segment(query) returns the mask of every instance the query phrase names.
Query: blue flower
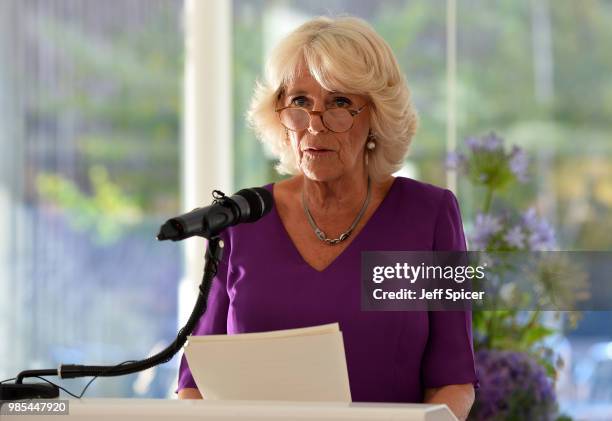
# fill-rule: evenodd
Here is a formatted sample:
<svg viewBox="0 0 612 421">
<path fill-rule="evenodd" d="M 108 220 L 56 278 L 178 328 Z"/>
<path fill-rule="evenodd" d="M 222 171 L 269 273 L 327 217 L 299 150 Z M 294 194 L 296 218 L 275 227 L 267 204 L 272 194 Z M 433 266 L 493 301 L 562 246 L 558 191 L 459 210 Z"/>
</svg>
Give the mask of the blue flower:
<svg viewBox="0 0 612 421">
<path fill-rule="evenodd" d="M 515 176 L 520 182 L 524 182 L 528 181 L 527 170 L 529 161 L 527 156 L 523 149 L 516 146 L 513 146 L 510 156 L 509 165 L 510 169 Z"/>
<path fill-rule="evenodd" d="M 467 161 L 465 155 L 457 152 L 451 152 L 447 154 L 446 161 L 446 168 L 455 170 L 462 169 L 465 165 Z"/>
<path fill-rule="evenodd" d="M 484 150 L 492 152 L 500 150 L 503 150 L 503 139 L 497 136 L 495 133 L 491 132 L 491 133 L 485 136 L 481 140 L 481 146 Z"/>
<path fill-rule="evenodd" d="M 485 151 L 492 152 L 499 151 L 503 150 L 503 139 L 497 136 L 495 133 L 491 132 L 491 133 L 480 138 L 476 137 L 470 137 L 465 140 L 466 145 L 473 153 L 477 153 L 480 151 Z"/>
<path fill-rule="evenodd" d="M 466 146 L 473 152 L 477 152 L 480 148 L 480 146 L 481 142 L 479 138 L 475 137 L 467 137 L 465 141 Z"/>
<path fill-rule="evenodd" d="M 550 250 L 555 248 L 556 246 L 555 232 L 553 227 L 544 219 L 538 217 L 534 208 L 531 208 L 522 214 L 522 222 L 528 233 L 527 238 L 527 242 L 530 250 Z"/>
<path fill-rule="evenodd" d="M 525 236 L 520 226 L 514 226 L 504 235 L 504 239 L 509 246 L 521 249 L 525 246 Z"/>
<path fill-rule="evenodd" d="M 485 250 L 492 236 L 498 233 L 503 228 L 499 218 L 489 214 L 478 213 L 476 217 L 473 234 L 471 238 L 472 250 Z"/>
<path fill-rule="evenodd" d="M 544 420 L 553 420 L 557 411 L 556 398 L 552 381 L 547 377 L 544 369 L 526 353 L 510 351 L 490 350 L 481 350 L 476 353 L 475 358 L 477 375 L 480 385 L 474 406 L 470 414 L 470 418 L 476 421 L 498 419 Z"/>
</svg>

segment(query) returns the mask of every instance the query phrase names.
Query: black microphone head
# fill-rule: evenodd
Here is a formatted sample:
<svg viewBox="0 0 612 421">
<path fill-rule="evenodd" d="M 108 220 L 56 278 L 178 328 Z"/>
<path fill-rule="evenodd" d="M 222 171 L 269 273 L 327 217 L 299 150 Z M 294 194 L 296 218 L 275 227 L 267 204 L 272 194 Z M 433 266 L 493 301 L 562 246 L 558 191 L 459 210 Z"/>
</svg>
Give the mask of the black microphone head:
<svg viewBox="0 0 612 421">
<path fill-rule="evenodd" d="M 254 222 L 256 221 L 268 213 L 273 208 L 273 194 L 266 189 L 257 187 L 257 188 L 242 189 L 234 195 L 243 197 L 248 203 L 249 212 L 245 219 L 240 218 L 244 222 Z"/>
</svg>

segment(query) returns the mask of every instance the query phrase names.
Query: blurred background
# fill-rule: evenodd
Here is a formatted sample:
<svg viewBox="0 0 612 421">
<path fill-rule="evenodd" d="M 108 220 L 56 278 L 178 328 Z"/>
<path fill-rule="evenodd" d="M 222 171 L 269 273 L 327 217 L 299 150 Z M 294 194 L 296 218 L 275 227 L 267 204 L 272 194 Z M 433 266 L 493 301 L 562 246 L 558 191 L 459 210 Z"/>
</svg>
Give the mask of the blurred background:
<svg viewBox="0 0 612 421">
<path fill-rule="evenodd" d="M 189 92 L 189 81 L 185 82 L 186 43 L 190 8 L 182 0 L 116 0 L 111 3 L 91 0 L 0 0 L 0 317 L 0 381 L 28 368 L 56 367 L 59 363 L 111 363 L 144 357 L 169 343 L 191 307 L 180 303 L 179 287 L 187 270 L 182 247 L 153 240 L 160 223 L 183 210 L 183 193 L 200 181 L 185 175 L 184 166 L 207 157 L 189 156 L 184 141 L 184 92 Z M 478 204 L 471 187 L 445 169 L 445 155 L 465 138 L 494 131 L 525 149 L 533 160 L 531 182 L 508 192 L 498 200 L 534 206 L 553 223 L 562 250 L 612 250 L 612 53 L 612 2 L 604 0 L 507 0 L 492 2 L 485 0 L 327 0 L 323 1 L 233 0 L 221 10 L 211 6 L 209 13 L 226 27 L 231 48 L 211 53 L 210 60 L 226 60 L 231 67 L 228 114 L 230 136 L 198 139 L 205 148 L 230 145 L 230 177 L 223 182 L 233 190 L 278 181 L 271 159 L 246 126 L 244 117 L 256 78 L 261 74 L 266 54 L 279 38 L 313 15 L 346 13 L 367 19 L 392 46 L 405 72 L 422 122 L 402 174 L 456 190 L 466 222 L 472 220 Z M 585 312 L 576 329 L 569 329 L 559 340 L 567 365 L 564 381 L 558 386 L 561 405 L 576 414 L 603 400 L 612 401 L 612 331 L 609 312 Z M 94 381 L 87 396 L 163 397 L 174 395 L 178 359 L 142 374 Z M 60 382 L 74 393 L 80 391 L 88 379 Z M 221 40 L 212 38 L 196 47 L 205 53 Z M 208 101 L 214 105 L 221 101 L 211 95 Z"/>
</svg>

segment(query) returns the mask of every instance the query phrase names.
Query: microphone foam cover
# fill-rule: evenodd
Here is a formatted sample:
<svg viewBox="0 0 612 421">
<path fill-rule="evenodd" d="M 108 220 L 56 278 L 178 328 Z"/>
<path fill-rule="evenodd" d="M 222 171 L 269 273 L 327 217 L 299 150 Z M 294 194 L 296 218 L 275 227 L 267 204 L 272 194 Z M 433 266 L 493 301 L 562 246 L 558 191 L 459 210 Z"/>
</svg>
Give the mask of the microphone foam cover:
<svg viewBox="0 0 612 421">
<path fill-rule="evenodd" d="M 242 189 L 235 194 L 245 198 L 249 205 L 250 211 L 248 219 L 243 222 L 255 222 L 269 212 L 273 206 L 273 194 L 266 189 L 257 187 L 257 188 Z"/>
</svg>

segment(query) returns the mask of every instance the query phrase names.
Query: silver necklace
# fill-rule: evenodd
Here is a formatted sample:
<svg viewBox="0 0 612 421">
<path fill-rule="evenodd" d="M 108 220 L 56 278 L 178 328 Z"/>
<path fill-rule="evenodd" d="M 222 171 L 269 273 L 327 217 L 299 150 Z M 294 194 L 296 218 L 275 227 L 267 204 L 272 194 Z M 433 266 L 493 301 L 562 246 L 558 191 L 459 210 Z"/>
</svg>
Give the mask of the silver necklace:
<svg viewBox="0 0 612 421">
<path fill-rule="evenodd" d="M 368 177 L 366 198 L 360 211 L 356 218 L 348 229 L 337 238 L 333 239 L 327 238 L 326 234 L 317 226 L 308 208 L 304 195 L 304 187 L 302 191 L 302 204 L 308 220 L 316 235 L 320 240 L 325 242 L 330 245 L 335 245 L 347 239 L 363 216 L 369 204 L 371 196 L 371 187 L 370 178 Z"/>
</svg>

